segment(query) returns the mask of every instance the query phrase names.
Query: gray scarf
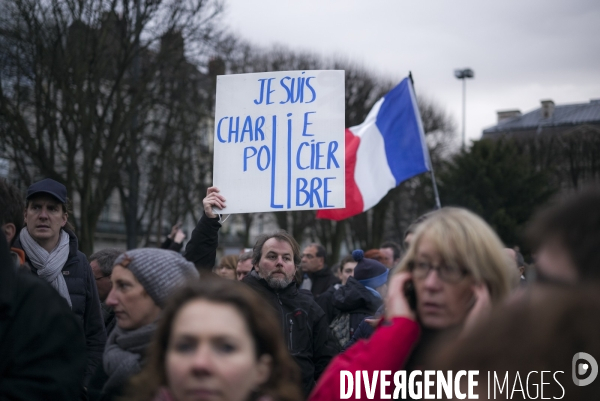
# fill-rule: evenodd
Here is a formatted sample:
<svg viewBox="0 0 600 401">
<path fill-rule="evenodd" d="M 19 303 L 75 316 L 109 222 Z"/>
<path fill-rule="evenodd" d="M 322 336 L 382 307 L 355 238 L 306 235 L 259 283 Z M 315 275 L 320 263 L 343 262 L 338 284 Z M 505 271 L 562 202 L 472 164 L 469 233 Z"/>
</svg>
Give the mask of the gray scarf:
<svg viewBox="0 0 600 401">
<path fill-rule="evenodd" d="M 69 235 L 63 230 L 61 230 L 60 236 L 57 246 L 49 253 L 33 239 L 26 228 L 21 230 L 20 235 L 20 239 L 22 247 L 32 264 L 37 270 L 37 274 L 55 288 L 59 293 L 68 303 L 71 308 L 72 304 L 65 280 L 62 273 L 62 269 L 67 261 L 69 253 Z"/>
<path fill-rule="evenodd" d="M 108 393 L 113 392 L 125 384 L 129 378 L 141 371 L 141 364 L 153 334 L 156 329 L 156 322 L 134 330 L 124 330 L 117 326 L 112 331 L 107 340 L 103 357 L 103 366 L 108 378 L 103 388 L 102 393 Z"/>
</svg>

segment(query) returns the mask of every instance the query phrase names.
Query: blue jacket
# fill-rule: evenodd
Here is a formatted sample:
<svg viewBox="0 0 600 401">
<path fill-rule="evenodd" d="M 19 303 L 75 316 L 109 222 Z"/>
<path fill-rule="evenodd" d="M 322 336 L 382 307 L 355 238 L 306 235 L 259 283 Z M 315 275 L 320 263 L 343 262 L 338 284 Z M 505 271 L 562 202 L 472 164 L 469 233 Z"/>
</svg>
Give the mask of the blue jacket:
<svg viewBox="0 0 600 401">
<path fill-rule="evenodd" d="M 102 357 L 106 340 L 106 336 L 99 298 L 93 273 L 85 255 L 78 250 L 78 240 L 74 233 L 65 229 L 70 238 L 68 259 L 62 270 L 63 275 L 70 295 L 73 311 L 82 325 L 85 336 L 87 353 L 87 365 L 85 374 L 84 385 L 86 385 L 96 369 L 102 362 Z M 23 249 L 18 235 L 14 242 L 13 247 Z M 27 255 L 26 260 L 31 267 L 32 272 L 37 276 L 37 270 L 31 263 Z"/>
</svg>

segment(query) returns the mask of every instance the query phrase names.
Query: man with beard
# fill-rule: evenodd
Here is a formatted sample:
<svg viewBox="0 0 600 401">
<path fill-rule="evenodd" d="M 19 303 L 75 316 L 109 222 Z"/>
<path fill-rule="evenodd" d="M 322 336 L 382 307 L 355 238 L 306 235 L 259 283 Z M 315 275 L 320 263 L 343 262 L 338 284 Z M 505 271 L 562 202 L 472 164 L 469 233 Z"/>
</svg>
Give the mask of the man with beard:
<svg viewBox="0 0 600 401">
<path fill-rule="evenodd" d="M 280 321 L 288 348 L 301 370 L 304 394 L 308 396 L 317 380 L 332 358 L 339 351 L 336 341 L 331 332 L 324 312 L 315 302 L 310 292 L 299 291 L 294 278 L 301 259 L 299 245 L 291 235 L 283 230 L 274 234 L 262 236 L 257 241 L 253 249 L 252 263 L 253 269 L 242 281 L 259 293 L 272 305 Z M 220 227 L 217 216 L 212 208 L 221 209 L 225 206 L 225 199 L 216 188 L 212 187 L 207 190 L 207 196 L 203 201 L 204 215 L 200 220 L 186 248 L 186 257 L 199 265 L 211 265 L 206 255 L 215 255 L 218 237 L 217 232 Z"/>
<path fill-rule="evenodd" d="M 262 295 L 275 309 L 282 322 L 283 333 L 289 350 L 301 369 L 303 389 L 306 395 L 310 393 L 320 375 L 338 350 L 329 328 L 325 314 L 309 292 L 298 291 L 294 278 L 296 271 L 300 262 L 300 249 L 294 238 L 285 231 L 281 231 L 274 234 L 264 236 L 258 239 L 253 250 L 253 261 L 254 269 L 242 281 Z"/>
</svg>

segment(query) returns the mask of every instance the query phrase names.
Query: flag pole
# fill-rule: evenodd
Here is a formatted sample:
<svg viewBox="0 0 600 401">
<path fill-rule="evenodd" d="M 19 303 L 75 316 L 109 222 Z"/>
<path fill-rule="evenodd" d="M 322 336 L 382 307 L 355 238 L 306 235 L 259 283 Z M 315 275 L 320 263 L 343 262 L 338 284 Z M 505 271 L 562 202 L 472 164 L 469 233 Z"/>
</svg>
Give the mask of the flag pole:
<svg viewBox="0 0 600 401">
<path fill-rule="evenodd" d="M 430 163 L 430 172 L 433 186 L 435 201 L 435 205 L 436 209 L 441 209 L 441 203 L 438 190 L 434 172 L 433 165 L 431 161 L 431 157 L 430 156 L 428 147 L 427 146 L 427 150 Z M 413 91 L 414 94 L 416 99 L 416 92 L 414 88 L 414 82 L 411 71 L 409 71 L 409 77 Z"/>
</svg>

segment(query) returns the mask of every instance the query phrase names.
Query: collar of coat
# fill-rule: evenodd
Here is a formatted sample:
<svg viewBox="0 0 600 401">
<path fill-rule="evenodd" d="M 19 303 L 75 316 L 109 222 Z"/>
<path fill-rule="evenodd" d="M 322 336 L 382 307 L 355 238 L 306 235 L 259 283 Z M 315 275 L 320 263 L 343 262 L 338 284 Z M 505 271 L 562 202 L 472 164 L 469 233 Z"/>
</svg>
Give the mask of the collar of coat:
<svg viewBox="0 0 600 401">
<path fill-rule="evenodd" d="M 74 232 L 68 229 L 64 228 L 63 229 L 69 236 L 69 257 L 71 257 L 77 253 L 78 249 L 78 240 Z M 25 257 L 23 262 L 27 262 L 27 255 L 24 253 L 22 245 L 21 245 L 19 236 L 18 234 L 14 240 L 13 247 L 10 249 L 13 251 L 19 251 L 23 252 L 24 257 Z M 27 229 L 26 227 L 22 227 L 23 230 Z M 30 268 L 35 269 L 33 266 Z"/>
<path fill-rule="evenodd" d="M 307 273 L 309 277 L 310 278 L 314 280 L 315 278 L 326 277 L 332 275 L 330 268 L 328 266 L 324 266 L 322 269 L 315 272 L 313 272 Z"/>
</svg>

